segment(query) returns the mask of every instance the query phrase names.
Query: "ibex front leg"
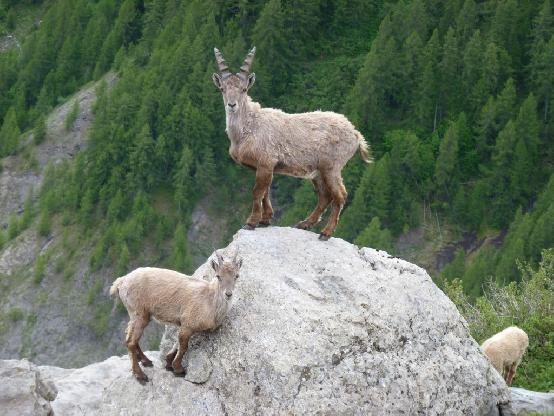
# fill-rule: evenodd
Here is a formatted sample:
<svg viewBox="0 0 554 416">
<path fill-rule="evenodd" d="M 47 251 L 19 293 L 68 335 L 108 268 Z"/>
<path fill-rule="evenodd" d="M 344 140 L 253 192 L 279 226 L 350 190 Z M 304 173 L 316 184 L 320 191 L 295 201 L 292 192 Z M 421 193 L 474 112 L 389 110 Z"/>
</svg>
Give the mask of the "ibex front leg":
<svg viewBox="0 0 554 416">
<path fill-rule="evenodd" d="M 273 171 L 269 168 L 258 167 L 256 171 L 256 180 L 253 193 L 252 211 L 243 228 L 246 229 L 253 230 L 260 221 L 262 217 L 262 201 L 266 192 L 271 184 Z"/>
</svg>

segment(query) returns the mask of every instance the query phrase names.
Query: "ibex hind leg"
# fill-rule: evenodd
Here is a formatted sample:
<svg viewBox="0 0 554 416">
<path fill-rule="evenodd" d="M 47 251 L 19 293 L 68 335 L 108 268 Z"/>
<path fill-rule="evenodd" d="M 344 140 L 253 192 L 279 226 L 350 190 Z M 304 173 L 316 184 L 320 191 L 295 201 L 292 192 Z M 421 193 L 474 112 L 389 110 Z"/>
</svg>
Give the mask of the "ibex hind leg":
<svg viewBox="0 0 554 416">
<path fill-rule="evenodd" d="M 321 221 L 321 216 L 327 208 L 331 201 L 331 197 L 323 179 L 319 175 L 311 180 L 318 195 L 318 202 L 316 206 L 310 215 L 304 220 L 296 224 L 295 227 L 306 230 L 312 227 Z"/>
<path fill-rule="evenodd" d="M 129 352 L 133 374 L 138 381 L 145 382 L 149 379 L 139 366 L 139 341 L 145 328 L 149 322 L 147 318 L 139 316 L 135 316 L 130 319 L 127 331 L 126 342 L 125 342 Z"/>
<path fill-rule="evenodd" d="M 273 210 L 272 205 L 270 199 L 270 185 L 266 191 L 262 200 L 262 218 L 257 226 L 262 227 L 267 227 L 271 225 L 271 221 L 273 216 Z"/>
<path fill-rule="evenodd" d="M 341 211 L 346 201 L 347 195 L 340 172 L 335 172 L 331 171 L 322 173 L 323 178 L 331 197 L 332 202 L 331 203 L 332 211 L 328 221 L 325 227 L 320 234 L 320 239 L 324 241 L 328 240 L 335 230 L 338 223 Z"/>
</svg>

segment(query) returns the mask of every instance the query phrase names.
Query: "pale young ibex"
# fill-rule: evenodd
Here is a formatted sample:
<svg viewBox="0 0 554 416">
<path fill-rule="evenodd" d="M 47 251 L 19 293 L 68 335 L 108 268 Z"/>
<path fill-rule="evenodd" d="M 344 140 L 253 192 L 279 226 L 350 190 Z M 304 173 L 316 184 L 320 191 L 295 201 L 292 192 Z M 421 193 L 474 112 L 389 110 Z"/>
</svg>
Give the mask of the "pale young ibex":
<svg viewBox="0 0 554 416">
<path fill-rule="evenodd" d="M 139 361 L 145 366 L 152 366 L 152 361 L 148 359 L 139 346 L 139 341 L 145 328 L 152 318 L 162 323 L 180 326 L 178 345 L 166 357 L 166 369 L 174 372 L 175 376 L 184 376 L 186 372 L 182 365 L 182 359 L 188 348 L 188 342 L 192 334 L 199 331 L 210 330 L 218 327 L 226 316 L 231 306 L 231 299 L 242 262 L 236 254 L 232 260 L 225 261 L 221 255 L 216 252 L 216 259 L 210 260 L 217 277 L 210 282 L 193 278 L 172 270 L 155 268 L 139 268 L 115 280 L 110 290 L 110 295 L 119 297 L 129 313 L 130 318 L 126 333 L 125 343 L 129 352 L 133 374 L 140 381 L 148 381 L 147 377 L 139 365 Z"/>
<path fill-rule="evenodd" d="M 232 74 L 219 50 L 215 47 L 214 52 L 220 73 L 213 73 L 213 82 L 222 93 L 226 114 L 226 131 L 230 140 L 229 152 L 233 160 L 256 171 L 252 210 L 243 228 L 253 229 L 257 226 L 269 226 L 274 212 L 268 195 L 274 172 L 311 180 L 318 194 L 318 204 L 311 214 L 303 221 L 299 222 L 296 226 L 302 229 L 308 229 L 319 222 L 324 211 L 331 204 L 332 212 L 326 226 L 320 234 L 320 239 L 327 241 L 334 231 L 347 196 L 340 171 L 358 150 L 364 162 L 370 162 L 368 146 L 363 137 L 343 115 L 331 112 L 315 112 L 295 114 L 288 114 L 276 109 L 264 108 L 251 100 L 247 93 L 255 81 L 255 73 L 250 74 L 250 69 L 255 53 L 255 47 L 250 50 L 238 74 Z"/>
</svg>

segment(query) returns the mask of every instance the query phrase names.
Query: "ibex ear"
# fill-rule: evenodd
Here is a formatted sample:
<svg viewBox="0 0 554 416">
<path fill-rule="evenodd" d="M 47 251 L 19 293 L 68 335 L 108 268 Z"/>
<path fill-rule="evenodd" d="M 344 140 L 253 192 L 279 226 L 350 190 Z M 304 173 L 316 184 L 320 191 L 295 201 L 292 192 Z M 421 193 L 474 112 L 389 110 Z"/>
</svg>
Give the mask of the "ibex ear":
<svg viewBox="0 0 554 416">
<path fill-rule="evenodd" d="M 217 272 L 219 268 L 219 265 L 213 258 L 210 263 L 211 263 L 212 268 Z"/>
<path fill-rule="evenodd" d="M 237 265 L 238 269 L 240 269 L 241 268 L 243 263 L 243 259 L 241 257 L 239 260 L 238 258 Z"/>
<path fill-rule="evenodd" d="M 254 85 L 255 81 L 255 73 L 253 73 L 249 75 L 247 81 L 247 90 L 248 90 Z"/>
<path fill-rule="evenodd" d="M 219 74 L 215 73 L 213 73 L 212 78 L 215 85 L 218 89 L 221 89 L 221 78 Z"/>
</svg>

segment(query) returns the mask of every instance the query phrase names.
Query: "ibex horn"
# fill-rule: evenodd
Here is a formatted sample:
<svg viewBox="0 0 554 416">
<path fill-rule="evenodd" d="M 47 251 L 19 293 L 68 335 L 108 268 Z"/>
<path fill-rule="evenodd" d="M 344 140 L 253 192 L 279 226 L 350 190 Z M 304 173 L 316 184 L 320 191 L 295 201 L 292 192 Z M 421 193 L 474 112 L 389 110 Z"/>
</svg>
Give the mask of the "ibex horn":
<svg viewBox="0 0 554 416">
<path fill-rule="evenodd" d="M 220 51 L 216 48 L 214 48 L 214 52 L 216 61 L 218 65 L 219 70 L 222 77 L 225 78 L 230 75 L 229 67 L 228 66 Z"/>
<path fill-rule="evenodd" d="M 246 57 L 243 64 L 240 68 L 240 75 L 245 79 L 247 78 L 249 73 L 250 73 L 250 68 L 255 55 L 256 49 L 257 48 L 253 47 Z"/>
</svg>

